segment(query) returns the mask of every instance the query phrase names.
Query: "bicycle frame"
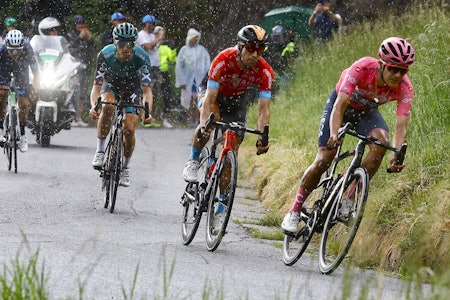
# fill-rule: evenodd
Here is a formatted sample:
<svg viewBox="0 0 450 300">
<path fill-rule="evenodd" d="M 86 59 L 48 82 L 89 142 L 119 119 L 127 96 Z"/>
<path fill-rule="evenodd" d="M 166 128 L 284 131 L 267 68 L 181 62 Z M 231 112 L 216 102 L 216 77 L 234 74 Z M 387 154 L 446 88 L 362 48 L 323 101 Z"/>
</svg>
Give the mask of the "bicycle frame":
<svg viewBox="0 0 450 300">
<path fill-rule="evenodd" d="M 19 116 L 19 109 L 15 87 L 15 78 L 13 73 L 11 73 L 11 77 L 10 88 L 8 94 L 7 101 L 7 105 L 4 122 L 3 123 L 4 133 L 6 140 L 3 145 L 5 153 L 7 157 L 7 162 L 8 170 L 11 170 L 13 159 L 14 161 L 14 170 L 17 174 L 17 155 L 18 141 L 20 137 Z"/>
</svg>

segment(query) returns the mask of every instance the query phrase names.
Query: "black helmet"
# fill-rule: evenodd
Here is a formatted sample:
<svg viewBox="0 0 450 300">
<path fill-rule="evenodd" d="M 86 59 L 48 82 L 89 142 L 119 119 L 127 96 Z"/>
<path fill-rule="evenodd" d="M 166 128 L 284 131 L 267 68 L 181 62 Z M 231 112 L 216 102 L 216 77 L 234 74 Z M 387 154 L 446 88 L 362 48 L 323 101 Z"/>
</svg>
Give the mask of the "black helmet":
<svg viewBox="0 0 450 300">
<path fill-rule="evenodd" d="M 268 35 L 266 31 L 261 27 L 256 25 L 247 25 L 240 29 L 237 35 L 238 42 L 242 45 L 244 45 L 244 46 L 248 43 L 253 43 L 266 46 L 268 43 Z"/>
</svg>

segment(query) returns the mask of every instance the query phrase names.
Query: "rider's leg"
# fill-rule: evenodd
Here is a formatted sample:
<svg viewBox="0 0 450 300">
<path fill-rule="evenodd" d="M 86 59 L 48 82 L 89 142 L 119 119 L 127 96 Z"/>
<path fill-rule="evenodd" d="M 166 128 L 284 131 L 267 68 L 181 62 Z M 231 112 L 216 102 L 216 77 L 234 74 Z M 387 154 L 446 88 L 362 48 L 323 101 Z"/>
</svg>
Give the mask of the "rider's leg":
<svg viewBox="0 0 450 300">
<path fill-rule="evenodd" d="M 98 122 L 97 133 L 97 152 L 104 152 L 104 148 L 105 140 L 110 130 L 113 120 L 115 108 L 113 105 L 103 104 L 102 108 Z M 110 92 L 106 92 L 101 95 L 102 101 L 111 102 L 115 102 L 115 97 Z"/>
<path fill-rule="evenodd" d="M 370 180 L 374 176 L 378 169 L 381 163 L 386 152 L 386 149 L 372 144 L 373 145 L 369 145 L 369 150 L 370 150 L 365 158 L 362 163 L 362 166 L 366 168 L 368 172 Z M 383 129 L 377 128 L 370 132 L 370 136 L 372 136 L 378 139 L 378 141 L 384 144 L 389 144 L 389 133 Z"/>
<path fill-rule="evenodd" d="M 139 120 L 139 116 L 137 114 L 133 113 L 126 113 L 123 119 L 123 126 L 124 148 L 124 163 L 123 168 L 128 168 L 129 162 L 133 153 L 135 146 L 135 129 L 137 124 Z"/>
<path fill-rule="evenodd" d="M 0 122 L 1 120 L 0 128 L 3 128 L 3 122 L 6 112 L 7 100 L 8 94 L 8 90 L 6 89 L 2 89 L 0 86 Z"/>
<path fill-rule="evenodd" d="M 25 135 L 25 128 L 26 122 L 28 118 L 29 112 L 29 100 L 27 96 L 19 96 L 18 98 L 19 112 L 19 117 L 20 133 L 21 135 Z"/>
<path fill-rule="evenodd" d="M 328 150 L 324 147 L 320 147 L 317 152 L 316 157 L 313 163 L 307 168 L 302 177 L 300 185 L 297 192 L 295 200 L 291 209 L 291 211 L 300 212 L 304 202 L 309 195 L 315 188 L 319 182 L 322 175 L 329 167 L 331 163 L 336 152 L 336 150 Z"/>
</svg>

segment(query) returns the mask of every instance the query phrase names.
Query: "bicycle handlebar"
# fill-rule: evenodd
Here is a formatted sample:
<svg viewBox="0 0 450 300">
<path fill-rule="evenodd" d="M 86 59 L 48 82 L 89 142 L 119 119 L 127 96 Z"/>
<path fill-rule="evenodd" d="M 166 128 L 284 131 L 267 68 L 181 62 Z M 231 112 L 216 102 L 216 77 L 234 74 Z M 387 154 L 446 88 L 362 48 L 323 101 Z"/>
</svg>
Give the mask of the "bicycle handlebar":
<svg viewBox="0 0 450 300">
<path fill-rule="evenodd" d="M 407 143 L 402 144 L 400 149 L 379 142 L 377 138 L 368 136 L 364 136 L 357 133 L 352 129 L 354 129 L 353 125 L 349 122 L 339 129 L 338 134 L 338 139 L 342 139 L 345 134 L 349 134 L 361 140 L 367 144 L 374 144 L 380 146 L 393 152 L 396 154 L 396 164 L 399 165 L 403 164 L 407 148 Z M 391 168 L 389 168 L 386 170 L 389 174 L 393 172 Z"/>
<path fill-rule="evenodd" d="M 117 106 L 122 108 L 127 107 L 134 107 L 142 109 L 144 109 L 145 114 L 145 118 L 148 118 L 150 115 L 148 102 L 145 102 L 145 105 L 143 106 L 139 104 L 129 103 L 124 102 L 120 101 L 114 102 L 101 101 L 101 97 L 98 97 L 97 102 L 94 108 L 95 111 L 97 112 L 99 108 L 100 108 L 102 104 L 112 105 Z"/>
<path fill-rule="evenodd" d="M 245 130 L 245 131 L 253 134 L 257 134 L 262 136 L 261 143 L 262 141 L 262 146 L 264 147 L 268 145 L 269 135 L 269 126 L 267 123 L 264 127 L 264 130 L 262 131 L 245 127 L 235 122 L 227 123 L 218 121 L 214 121 L 215 114 L 211 112 L 208 118 L 205 123 L 204 129 L 205 131 L 209 131 L 212 127 L 213 125 L 217 125 L 226 127 L 227 129 L 238 130 Z M 197 139 L 199 142 L 202 138 L 201 130 L 199 130 L 197 134 Z"/>
</svg>

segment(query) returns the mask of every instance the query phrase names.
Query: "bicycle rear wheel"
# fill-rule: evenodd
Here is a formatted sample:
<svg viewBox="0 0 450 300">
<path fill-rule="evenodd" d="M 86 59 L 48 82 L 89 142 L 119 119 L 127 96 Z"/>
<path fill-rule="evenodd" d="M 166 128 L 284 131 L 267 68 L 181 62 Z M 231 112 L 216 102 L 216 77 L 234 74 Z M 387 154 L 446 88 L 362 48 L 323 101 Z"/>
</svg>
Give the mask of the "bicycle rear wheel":
<svg viewBox="0 0 450 300">
<path fill-rule="evenodd" d="M 361 221 L 368 195 L 368 189 L 369 177 L 365 168 L 358 167 L 345 183 L 345 187 L 343 193 L 336 193 L 332 194 L 334 197 L 332 206 L 325 222 L 319 249 L 319 271 L 325 274 L 330 274 L 335 270 L 346 256 L 353 241 Z M 349 211 L 348 215 L 343 215 L 341 207 L 343 199 L 352 199 L 353 203 Z"/>
<path fill-rule="evenodd" d="M 203 193 L 207 183 L 205 180 L 208 172 L 209 172 L 208 164 L 209 158 L 209 148 L 204 147 L 200 156 L 200 166 L 198 172 L 198 181 L 195 183 L 188 183 L 182 197 L 181 204 L 183 205 L 182 226 L 182 241 L 184 245 L 189 245 L 192 241 L 198 229 L 203 213 L 205 210 L 204 197 L 205 197 Z"/>
<path fill-rule="evenodd" d="M 219 170 L 216 177 L 213 175 L 211 179 L 213 182 L 208 204 L 206 236 L 207 249 L 210 251 L 215 251 L 219 245 L 226 231 L 227 225 L 229 220 L 234 199 L 237 180 L 237 157 L 235 151 L 228 151 L 222 160 L 220 165 L 218 166 Z M 226 184 L 224 191 L 224 202 L 219 201 L 220 190 L 220 186 Z M 218 214 L 216 211 L 217 207 L 222 204 L 223 206 L 223 212 Z"/>
<path fill-rule="evenodd" d="M 111 204 L 110 209 L 110 213 L 113 213 L 115 206 L 117 194 L 117 190 L 119 185 L 121 171 L 122 165 L 122 145 L 123 147 L 122 138 L 122 131 L 116 128 L 112 145 L 111 149 L 112 153 L 112 161 L 110 177 L 110 198 Z"/>
<path fill-rule="evenodd" d="M 309 216 L 308 216 L 302 212 L 300 221 L 299 226 L 299 231 L 295 234 L 287 234 L 285 233 L 283 245 L 283 260 L 286 265 L 290 266 L 296 263 L 302 255 L 307 248 L 312 237 L 314 233 L 314 228 L 318 220 L 318 214 L 317 210 L 313 210 Z"/>
</svg>

